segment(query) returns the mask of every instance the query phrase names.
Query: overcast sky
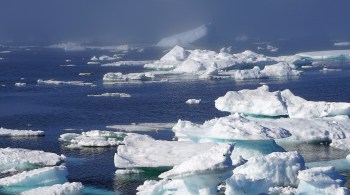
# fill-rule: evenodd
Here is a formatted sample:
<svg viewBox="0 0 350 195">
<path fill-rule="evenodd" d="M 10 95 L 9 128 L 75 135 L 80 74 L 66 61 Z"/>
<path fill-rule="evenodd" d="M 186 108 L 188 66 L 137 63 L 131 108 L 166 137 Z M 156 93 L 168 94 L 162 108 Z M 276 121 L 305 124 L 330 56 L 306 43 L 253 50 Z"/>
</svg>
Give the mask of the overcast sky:
<svg viewBox="0 0 350 195">
<path fill-rule="evenodd" d="M 227 40 L 233 40 L 240 36 L 246 36 L 253 39 L 275 39 L 299 37 L 308 38 L 319 37 L 333 39 L 347 39 L 350 35 L 350 27 L 349 23 L 350 13 L 350 0 L 345 0 L 0 0 L 0 40 L 27 41 L 49 41 L 53 42 L 70 41 L 86 41 L 123 42 L 146 42 L 151 43 L 165 36 L 176 32 L 180 32 L 204 24 L 212 23 L 213 35 L 216 39 Z"/>
</svg>

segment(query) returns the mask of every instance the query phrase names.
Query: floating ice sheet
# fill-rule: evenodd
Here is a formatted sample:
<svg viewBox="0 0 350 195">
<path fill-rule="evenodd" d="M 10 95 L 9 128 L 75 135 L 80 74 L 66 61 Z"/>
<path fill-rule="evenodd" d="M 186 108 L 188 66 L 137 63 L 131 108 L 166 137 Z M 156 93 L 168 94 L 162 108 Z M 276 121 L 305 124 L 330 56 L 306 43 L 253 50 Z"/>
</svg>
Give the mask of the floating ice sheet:
<svg viewBox="0 0 350 195">
<path fill-rule="evenodd" d="M 176 124 L 174 123 L 132 123 L 134 124 L 124 125 L 114 125 L 106 126 L 106 128 L 117 129 L 115 130 L 122 131 L 131 132 L 140 131 L 138 132 L 147 131 L 145 132 L 151 131 L 170 130 Z"/>
<path fill-rule="evenodd" d="M 0 130 L 0 137 L 26 137 L 39 136 L 43 136 L 45 135 L 44 131 L 38 131 L 28 130 L 24 130 L 6 129 L 1 127 Z"/>
<path fill-rule="evenodd" d="M 50 79 L 51 80 L 46 80 L 38 79 L 37 82 L 37 84 L 52 85 L 65 85 L 82 86 L 96 86 L 92 83 L 86 83 L 82 81 L 61 81 Z"/>
</svg>

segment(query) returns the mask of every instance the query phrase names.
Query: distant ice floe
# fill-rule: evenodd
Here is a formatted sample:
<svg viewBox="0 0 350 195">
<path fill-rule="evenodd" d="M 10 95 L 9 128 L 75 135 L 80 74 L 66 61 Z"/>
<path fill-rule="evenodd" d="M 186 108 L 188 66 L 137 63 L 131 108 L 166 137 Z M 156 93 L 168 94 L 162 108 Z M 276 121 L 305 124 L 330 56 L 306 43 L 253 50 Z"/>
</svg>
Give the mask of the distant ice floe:
<svg viewBox="0 0 350 195">
<path fill-rule="evenodd" d="M 17 87 L 25 87 L 26 85 L 26 83 L 18 82 L 16 82 L 15 85 Z"/>
<path fill-rule="evenodd" d="M 114 97 L 127 98 L 131 97 L 131 95 L 126 93 L 101 93 L 103 94 L 93 95 L 86 95 L 89 97 Z"/>
<path fill-rule="evenodd" d="M 134 124 L 124 125 L 110 125 L 105 127 L 108 128 L 115 129 L 119 131 L 132 132 L 137 132 L 135 131 L 142 132 L 158 131 L 163 130 L 171 130 L 175 123 L 132 123 Z"/>
<path fill-rule="evenodd" d="M 51 80 L 46 80 L 38 79 L 37 82 L 38 85 L 65 85 L 82 86 L 88 86 L 92 87 L 96 86 L 95 84 L 91 83 L 86 83 L 82 81 L 62 81 L 50 79 Z"/>
<path fill-rule="evenodd" d="M 156 46 L 163 47 L 172 47 L 176 45 L 184 45 L 192 43 L 202 38 L 207 35 L 208 31 L 208 29 L 207 25 L 202 25 L 194 29 L 181 33 L 177 34 L 164 38 L 157 43 Z"/>
<path fill-rule="evenodd" d="M 313 60 L 349 60 L 350 58 L 350 50 L 330 50 L 328 51 L 320 51 L 306 52 L 295 54 L 298 56 Z"/>
<path fill-rule="evenodd" d="M 80 133 L 82 134 L 72 133 L 67 133 L 60 135 L 59 141 L 60 140 L 68 144 L 66 147 L 71 148 L 92 147 L 103 147 L 116 146 L 120 144 L 121 144 L 123 139 L 126 135 L 125 133 L 109 131 L 92 130 L 90 131 Z"/>
<path fill-rule="evenodd" d="M 334 46 L 342 47 L 343 46 L 350 46 L 350 42 L 336 42 L 338 43 L 334 43 Z"/>
<path fill-rule="evenodd" d="M 146 60 L 142 61 L 120 61 L 109 63 L 103 64 L 100 66 L 139 66 L 143 65 L 142 66 L 146 64 L 151 63 L 154 61 L 152 60 Z"/>
<path fill-rule="evenodd" d="M 7 54 L 13 52 L 11 51 L 0 51 L 0 54 Z"/>
<path fill-rule="evenodd" d="M 24 137 L 39 136 L 43 136 L 45 135 L 44 131 L 40 131 L 26 130 L 20 130 L 10 129 L 2 128 L 1 126 L 0 131 L 0 137 Z"/>
<path fill-rule="evenodd" d="M 59 65 L 62 67 L 75 67 L 77 65 L 71 64 L 67 64 L 63 65 Z"/>
<path fill-rule="evenodd" d="M 25 191 L 20 194 L 23 195 L 39 195 L 37 194 L 44 195 L 54 195 L 52 194 L 59 195 L 76 195 L 83 194 L 83 187 L 82 183 L 78 182 L 73 182 L 71 183 L 67 182 L 63 184 L 57 184 L 50 186 L 41 187 Z"/>
<path fill-rule="evenodd" d="M 87 72 L 85 73 L 80 73 L 77 75 L 82 76 L 91 76 L 93 74 L 88 72 Z"/>
<path fill-rule="evenodd" d="M 49 48 L 65 49 L 63 50 L 67 51 L 84 51 L 85 49 L 85 47 L 78 43 L 70 42 L 66 42 L 68 43 L 62 43 L 49 46 Z"/>
<path fill-rule="evenodd" d="M 276 52 L 280 49 L 271 45 L 268 45 L 267 43 L 266 47 L 264 47 L 258 46 L 257 49 L 260 50 L 267 50 L 271 52 Z"/>
<path fill-rule="evenodd" d="M 184 103 L 189 104 L 199 104 L 201 101 L 201 99 L 189 99 Z"/>
<path fill-rule="evenodd" d="M 88 65 L 96 65 L 100 64 L 100 62 L 92 61 L 87 62 Z"/>
<path fill-rule="evenodd" d="M 208 150 L 212 147 L 218 144 L 214 143 L 202 143 L 188 142 L 168 141 L 156 140 L 146 135 L 130 134 L 125 137 L 123 143 L 125 144 L 119 146 L 115 155 L 114 160 L 115 166 L 118 168 L 135 168 L 154 167 L 152 168 L 161 167 L 169 167 L 180 164 L 182 162 L 193 156 L 201 153 Z"/>
<path fill-rule="evenodd" d="M 103 81 L 107 83 L 122 82 L 142 81 L 149 81 L 154 79 L 154 74 L 150 73 L 135 73 L 123 74 L 119 72 L 114 72 L 116 73 L 111 72 L 110 73 L 106 73 L 103 77 Z"/>
</svg>

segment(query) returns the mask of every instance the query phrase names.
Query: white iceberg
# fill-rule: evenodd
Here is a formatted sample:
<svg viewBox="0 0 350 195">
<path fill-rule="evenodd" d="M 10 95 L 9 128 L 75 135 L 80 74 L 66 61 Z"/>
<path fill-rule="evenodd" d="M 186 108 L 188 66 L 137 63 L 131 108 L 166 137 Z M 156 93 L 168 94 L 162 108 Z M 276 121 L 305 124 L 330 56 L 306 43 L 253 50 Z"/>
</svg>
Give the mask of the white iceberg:
<svg viewBox="0 0 350 195">
<path fill-rule="evenodd" d="M 115 129 L 119 131 L 133 132 L 137 131 L 141 132 L 154 131 L 167 130 L 171 130 L 175 123 L 131 123 L 133 124 L 123 125 L 110 125 L 105 127 L 108 128 Z"/>
<path fill-rule="evenodd" d="M 58 155 L 53 153 L 36 150 L 32 150 L 17 148 L 1 148 L 0 151 L 0 172 L 3 173 L 11 171 L 18 171 L 30 169 L 37 167 L 46 166 L 52 166 L 57 165 L 64 161 L 65 160 L 65 156 L 61 155 L 61 156 Z"/>
<path fill-rule="evenodd" d="M 201 99 L 189 99 L 184 103 L 189 104 L 199 104 L 201 101 Z"/>
<path fill-rule="evenodd" d="M 208 31 L 208 29 L 207 25 L 202 25 L 194 29 L 181 33 L 177 34 L 164 38 L 158 42 L 156 46 L 163 47 L 172 47 L 176 45 L 184 45 L 192 43 L 202 38 L 207 35 Z"/>
<path fill-rule="evenodd" d="M 135 73 L 123 74 L 119 72 L 114 73 L 110 72 L 111 73 L 106 73 L 103 77 L 103 81 L 106 82 L 123 82 L 140 81 L 149 81 L 153 79 L 154 79 L 154 75 L 151 73 Z"/>
<path fill-rule="evenodd" d="M 218 145 L 214 143 L 204 143 L 202 144 L 191 142 L 167 141 L 157 140 L 145 135 L 131 134 L 125 137 L 123 143 L 125 144 L 119 146 L 115 155 L 114 160 L 115 165 L 117 168 L 152 167 L 170 167 L 181 163 L 191 157 L 204 152 L 208 150 L 212 147 Z"/>
<path fill-rule="evenodd" d="M 127 98 L 131 97 L 131 95 L 126 93 L 101 93 L 103 94 L 93 95 L 86 95 L 89 97 L 114 97 Z"/>
<path fill-rule="evenodd" d="M 343 194 L 350 194 L 350 190 L 344 187 L 346 177 L 337 173 L 333 167 L 329 166 L 330 167 L 318 167 L 312 168 L 305 170 L 299 172 L 298 178 L 300 182 L 297 189 L 297 194 L 320 194 L 324 195 Z"/>
<path fill-rule="evenodd" d="M 82 86 L 92 86 L 90 87 L 96 86 L 92 83 L 86 83 L 82 81 L 60 81 L 51 79 L 49 80 L 38 79 L 37 82 L 37 84 L 48 85 L 65 85 Z"/>
<path fill-rule="evenodd" d="M 295 54 L 298 56 L 313 60 L 349 60 L 350 58 L 350 50 L 329 50 L 327 51 L 320 51 L 306 52 Z"/>
<path fill-rule="evenodd" d="M 121 144 L 122 140 L 126 135 L 125 133 L 109 131 L 92 130 L 87 132 L 82 132 L 81 134 L 71 133 L 67 133 L 60 135 L 60 139 L 61 141 L 69 143 L 70 144 L 66 146 L 70 148 L 91 147 L 101 147 L 116 146 L 120 144 Z"/>
<path fill-rule="evenodd" d="M 67 178 L 66 177 L 68 174 L 67 168 L 64 166 L 55 166 L 53 167 L 46 167 L 22 172 L 15 175 L 2 178 L 0 178 L 0 186 L 5 187 L 38 187 L 50 185 L 59 184 L 67 182 Z"/>
<path fill-rule="evenodd" d="M 25 137 L 40 136 L 44 136 L 46 132 L 42 131 L 24 130 L 7 129 L 2 127 L 1 127 L 0 130 L 0 137 Z"/>
<path fill-rule="evenodd" d="M 39 195 L 37 194 L 44 195 L 79 195 L 83 194 L 83 187 L 82 183 L 78 182 L 73 182 L 71 183 L 67 182 L 63 184 L 57 184 L 50 186 L 40 187 L 25 191 L 20 194 L 23 195 Z"/>
</svg>

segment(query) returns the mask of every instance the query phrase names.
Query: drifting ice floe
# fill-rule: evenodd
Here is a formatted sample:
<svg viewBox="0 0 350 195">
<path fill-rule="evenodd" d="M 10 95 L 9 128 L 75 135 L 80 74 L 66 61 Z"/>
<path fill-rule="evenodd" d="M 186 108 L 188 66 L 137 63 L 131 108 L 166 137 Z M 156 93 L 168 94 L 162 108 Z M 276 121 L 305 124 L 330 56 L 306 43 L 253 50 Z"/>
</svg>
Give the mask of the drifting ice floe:
<svg viewBox="0 0 350 195">
<path fill-rule="evenodd" d="M 299 53 L 295 55 L 299 56 L 313 60 L 349 60 L 350 58 L 350 50 L 331 50 L 327 51 L 318 51 Z"/>
<path fill-rule="evenodd" d="M 79 73 L 79 76 L 91 76 L 93 74 L 91 73 Z"/>
<path fill-rule="evenodd" d="M 93 131 L 83 132 L 81 134 L 71 133 L 61 134 L 59 140 L 70 143 L 67 147 L 71 148 L 90 147 L 101 147 L 116 146 L 120 144 L 121 144 L 121 140 L 127 135 L 125 133 L 108 131 L 92 130 Z"/>
<path fill-rule="evenodd" d="M 65 85 L 82 86 L 92 86 L 90 87 L 96 86 L 92 83 L 86 83 L 82 81 L 61 81 L 50 79 L 51 80 L 46 80 L 38 79 L 37 82 L 37 84 L 52 85 Z"/>
<path fill-rule="evenodd" d="M 159 177 L 164 179 L 160 181 L 147 181 L 142 185 L 137 188 L 139 194 L 209 194 L 217 194 L 217 185 L 223 180 L 229 177 L 232 173 L 231 171 L 234 167 L 230 158 L 230 154 L 233 149 L 233 145 L 227 144 L 221 144 L 211 148 L 207 151 L 192 157 L 180 164 L 173 167 L 170 171 L 162 173 Z"/>
<path fill-rule="evenodd" d="M 137 131 L 142 132 L 154 131 L 167 130 L 171 130 L 171 128 L 176 124 L 172 123 L 132 123 L 134 124 L 126 125 L 114 125 L 106 126 L 106 128 L 116 129 L 116 130 L 120 131 L 133 132 Z"/>
<path fill-rule="evenodd" d="M 0 137 L 24 137 L 39 136 L 43 136 L 45 134 L 44 131 L 40 131 L 24 130 L 7 129 L 1 127 L 0 130 Z"/>
<path fill-rule="evenodd" d="M 276 116 L 288 116 L 291 118 L 311 118 L 328 117 L 340 115 L 350 115 L 350 103 L 325 102 L 323 101 L 315 102 L 317 101 L 308 101 L 300 97 L 296 96 L 289 90 L 270 92 L 268 86 L 264 85 L 254 90 L 249 90 L 233 91 L 227 92 L 225 96 L 218 98 L 215 102 L 216 109 L 233 113 L 239 113 L 251 115 Z"/>
<path fill-rule="evenodd" d="M 297 194 L 322 194 L 326 195 L 341 194 L 350 194 L 350 190 L 344 187 L 346 177 L 337 173 L 333 167 L 316 167 L 310 169 L 304 170 L 299 172 L 298 178 L 300 181 L 297 191 Z"/>
<path fill-rule="evenodd" d="M 82 189 L 83 191 L 83 187 L 82 183 L 78 182 L 73 182 L 71 183 L 67 182 L 63 184 L 57 184 L 50 186 L 41 187 L 25 191 L 20 194 L 23 195 L 39 195 L 37 194 L 44 195 L 78 195 L 83 194 Z"/>
<path fill-rule="evenodd" d="M 132 66 L 130 65 L 137 66 L 143 65 L 154 62 L 151 60 L 146 60 L 144 61 L 121 61 L 109 63 L 103 64 L 100 66 Z"/>
<path fill-rule="evenodd" d="M 163 47 L 172 47 L 176 45 L 184 45 L 192 43 L 202 38 L 207 35 L 208 31 L 207 25 L 202 25 L 198 27 L 189 31 L 177 34 L 164 38 L 160 41 L 158 42 L 156 46 Z"/>
<path fill-rule="evenodd" d="M 86 95 L 89 97 L 114 97 L 127 98 L 131 97 L 131 95 L 126 93 L 101 93 L 103 94 L 95 95 Z"/>
<path fill-rule="evenodd" d="M 208 150 L 212 147 L 218 145 L 214 143 L 205 143 L 201 144 L 192 142 L 164 141 L 160 140 L 155 140 L 147 135 L 130 134 L 124 138 L 123 143 L 126 145 L 120 145 L 117 150 L 118 150 L 114 158 L 115 167 L 119 168 L 150 167 L 170 167 L 181 163 L 190 157 L 204 152 Z"/>
<path fill-rule="evenodd" d="M 12 171 L 17 171 L 29 169 L 40 166 L 52 166 L 57 165 L 65 160 L 65 157 L 62 155 L 60 156 L 56 154 L 37 150 L 32 150 L 17 148 L 2 148 L 4 149 L 0 149 L 0 172 L 2 173 Z"/>
<path fill-rule="evenodd" d="M 184 103 L 189 104 L 199 104 L 201 101 L 201 99 L 189 99 Z"/>
<path fill-rule="evenodd" d="M 154 75 L 151 73 L 135 73 L 123 74 L 119 72 L 115 72 L 117 73 L 106 73 L 103 77 L 103 81 L 106 82 L 111 82 L 111 83 L 116 82 L 120 82 L 137 81 L 149 81 L 153 79 L 154 79 Z"/>
<path fill-rule="evenodd" d="M 84 51 L 85 49 L 86 48 L 81 45 L 77 43 L 69 42 L 65 43 L 62 43 L 49 46 L 50 48 L 54 48 L 63 49 L 66 51 Z"/>
<path fill-rule="evenodd" d="M 334 43 L 334 46 L 350 46 L 350 42 L 336 42 L 338 43 Z"/>
<path fill-rule="evenodd" d="M 26 85 L 26 83 L 17 82 L 16 84 L 15 82 L 15 86 L 18 87 L 25 87 Z"/>
</svg>

